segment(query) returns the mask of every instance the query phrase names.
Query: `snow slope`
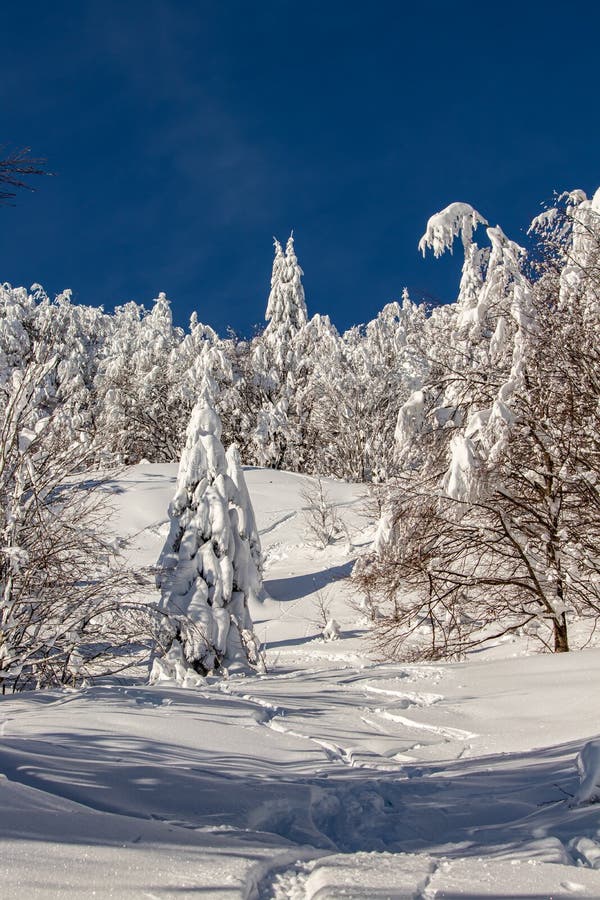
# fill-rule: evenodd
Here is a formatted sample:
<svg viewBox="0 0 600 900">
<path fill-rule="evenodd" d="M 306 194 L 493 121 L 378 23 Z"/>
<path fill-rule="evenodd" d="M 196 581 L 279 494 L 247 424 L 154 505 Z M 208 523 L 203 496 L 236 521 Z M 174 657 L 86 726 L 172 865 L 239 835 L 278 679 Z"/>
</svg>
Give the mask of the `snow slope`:
<svg viewBox="0 0 600 900">
<path fill-rule="evenodd" d="M 508 642 L 463 664 L 389 665 L 373 660 L 345 578 L 373 527 L 363 514 L 364 496 L 360 487 L 331 482 L 329 489 L 348 526 L 349 538 L 321 551 L 310 546 L 304 534 L 302 492 L 308 478 L 268 470 L 248 470 L 247 476 L 265 552 L 267 597 L 251 611 L 260 635 L 268 643 L 268 675 L 209 681 L 199 690 L 146 686 L 141 679 L 93 686 L 85 690 L 24 694 L 0 698 L 1 897 L 12 898 L 115 897 L 325 900 L 332 898 L 600 897 L 600 807 L 577 800 L 579 781 L 576 759 L 586 743 L 600 734 L 599 680 L 600 652 L 592 649 L 556 657 L 528 653 L 525 646 Z M 153 564 L 164 541 L 167 505 L 176 479 L 174 466 L 137 466 L 112 483 L 116 534 L 131 537 L 130 552 L 138 564 Z M 323 642 L 320 637 L 318 593 L 342 627 L 339 641 Z M 585 758 L 596 759 L 594 745 Z"/>
</svg>

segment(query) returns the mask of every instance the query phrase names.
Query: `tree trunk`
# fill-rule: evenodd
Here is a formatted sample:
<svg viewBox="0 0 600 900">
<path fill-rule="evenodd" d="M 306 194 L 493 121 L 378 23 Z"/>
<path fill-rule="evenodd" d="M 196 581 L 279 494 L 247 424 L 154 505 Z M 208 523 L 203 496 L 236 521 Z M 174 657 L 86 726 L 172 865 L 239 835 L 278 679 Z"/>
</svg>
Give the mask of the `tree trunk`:
<svg viewBox="0 0 600 900">
<path fill-rule="evenodd" d="M 559 617 L 553 620 L 554 632 L 554 652 L 558 653 L 563 652 L 568 652 L 569 648 L 566 616 L 563 612 Z"/>
</svg>

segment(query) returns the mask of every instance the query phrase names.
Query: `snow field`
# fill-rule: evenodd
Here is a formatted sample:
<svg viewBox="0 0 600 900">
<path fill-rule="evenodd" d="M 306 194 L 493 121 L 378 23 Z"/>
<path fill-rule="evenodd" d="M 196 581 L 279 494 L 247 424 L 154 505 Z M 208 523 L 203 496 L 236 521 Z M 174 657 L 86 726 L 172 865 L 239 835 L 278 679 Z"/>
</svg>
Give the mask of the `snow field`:
<svg viewBox="0 0 600 900">
<path fill-rule="evenodd" d="M 245 472 L 266 557 L 265 586 L 269 596 L 251 610 L 258 634 L 267 642 L 267 675 L 207 680 L 193 691 L 135 681 L 97 685 L 84 690 L 25 694 L 0 698 L 0 783 L 3 897 L 189 898 L 198 896 L 260 900 L 509 897 L 600 897 L 600 823 L 587 786 L 596 780 L 600 710 L 594 700 L 600 673 L 600 652 L 594 649 L 558 656 L 526 655 L 524 642 L 505 643 L 462 664 L 386 665 L 373 658 L 344 579 L 359 548 L 373 533 L 362 513 L 362 488 L 333 482 L 327 484 L 348 527 L 353 548 L 340 541 L 321 551 L 309 545 L 303 533 L 302 498 L 305 477 L 259 469 Z M 115 483 L 115 532 L 122 536 L 135 534 L 129 553 L 151 565 L 161 548 L 177 469 L 167 466 L 137 466 Z M 332 614 L 342 627 L 339 641 L 322 642 L 314 599 L 326 591 Z M 581 753 L 582 782 L 575 765 Z"/>
</svg>

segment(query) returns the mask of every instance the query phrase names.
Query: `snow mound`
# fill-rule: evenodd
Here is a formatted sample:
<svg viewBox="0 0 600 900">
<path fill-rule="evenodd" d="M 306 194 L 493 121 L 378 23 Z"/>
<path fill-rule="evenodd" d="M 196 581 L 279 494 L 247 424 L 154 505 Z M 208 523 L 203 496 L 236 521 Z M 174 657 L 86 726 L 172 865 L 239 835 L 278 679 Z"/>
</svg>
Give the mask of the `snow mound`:
<svg viewBox="0 0 600 900">
<path fill-rule="evenodd" d="M 579 754 L 576 761 L 580 779 L 580 785 L 571 803 L 572 806 L 578 806 L 600 800 L 600 739 L 587 742 Z"/>
</svg>

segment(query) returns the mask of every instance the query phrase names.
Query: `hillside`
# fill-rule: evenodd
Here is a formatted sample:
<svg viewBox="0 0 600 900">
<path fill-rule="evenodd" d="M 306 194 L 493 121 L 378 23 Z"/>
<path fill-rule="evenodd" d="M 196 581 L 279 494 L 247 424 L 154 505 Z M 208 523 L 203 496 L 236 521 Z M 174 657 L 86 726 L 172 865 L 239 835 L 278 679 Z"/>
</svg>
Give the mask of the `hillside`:
<svg viewBox="0 0 600 900">
<path fill-rule="evenodd" d="M 146 685 L 140 677 L 77 690 L 28 693 L 0 698 L 3 898 L 116 897 L 324 900 L 335 898 L 600 897 L 600 829 L 595 805 L 568 805 L 579 784 L 575 760 L 584 743 L 600 733 L 600 712 L 596 700 L 600 666 L 600 650 L 590 649 L 552 657 L 521 641 L 505 641 L 461 664 L 384 664 L 373 657 L 356 598 L 345 581 L 355 557 L 373 536 L 362 487 L 332 481 L 325 483 L 347 532 L 324 551 L 313 546 L 306 534 L 303 493 L 311 478 L 264 469 L 246 471 L 263 544 L 266 597 L 250 611 L 267 651 L 268 675 L 208 680 L 198 691 Z M 177 467 L 140 464 L 111 483 L 115 534 L 129 539 L 128 551 L 137 565 L 153 565 L 162 546 Z M 324 642 L 319 623 L 323 604 L 340 626 L 339 640 Z"/>
</svg>

